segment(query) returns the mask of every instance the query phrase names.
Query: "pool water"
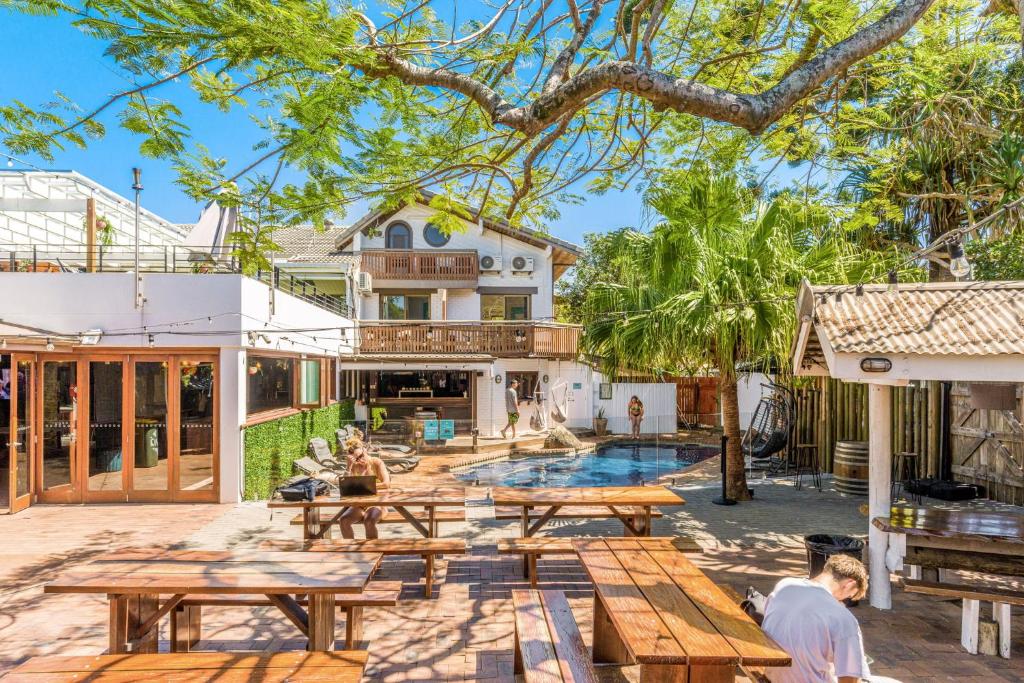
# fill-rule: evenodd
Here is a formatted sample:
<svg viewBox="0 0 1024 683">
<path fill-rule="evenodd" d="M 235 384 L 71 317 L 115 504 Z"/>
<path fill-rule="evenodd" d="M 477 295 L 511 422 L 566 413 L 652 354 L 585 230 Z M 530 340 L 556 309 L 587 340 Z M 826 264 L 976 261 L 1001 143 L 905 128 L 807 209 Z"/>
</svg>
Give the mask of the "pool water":
<svg viewBox="0 0 1024 683">
<path fill-rule="evenodd" d="M 524 457 L 482 464 L 454 474 L 462 481 L 482 486 L 542 487 L 583 487 L 639 485 L 656 481 L 659 477 L 679 471 L 718 453 L 718 448 L 675 445 L 637 445 L 604 445 L 592 453 L 543 457 Z"/>
</svg>

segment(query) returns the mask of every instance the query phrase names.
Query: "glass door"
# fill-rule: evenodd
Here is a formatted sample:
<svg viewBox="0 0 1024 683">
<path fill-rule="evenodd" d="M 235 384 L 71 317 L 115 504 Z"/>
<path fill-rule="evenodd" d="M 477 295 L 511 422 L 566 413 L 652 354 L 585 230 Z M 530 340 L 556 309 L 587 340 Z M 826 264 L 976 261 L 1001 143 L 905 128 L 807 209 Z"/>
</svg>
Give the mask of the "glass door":
<svg viewBox="0 0 1024 683">
<path fill-rule="evenodd" d="M 35 442 L 35 362 L 31 357 L 15 354 L 11 363 L 11 372 L 7 380 L 6 387 L 11 405 L 11 411 L 9 454 L 11 470 L 10 475 L 10 512 L 15 513 L 32 505 L 33 489 L 33 461 L 32 454 Z M 0 369 L 0 387 L 4 386 L 4 378 Z M 4 389 L 0 388 L 0 394 L 4 393 Z"/>
<path fill-rule="evenodd" d="M 87 416 L 83 448 L 88 448 L 84 458 L 84 474 L 85 502 L 107 502 L 122 501 L 126 499 L 125 467 L 124 463 L 125 437 L 123 426 L 124 404 L 124 361 L 119 358 L 104 359 L 92 358 L 88 360 L 87 404 L 81 407 Z"/>
<path fill-rule="evenodd" d="M 76 493 L 74 472 L 78 459 L 78 413 L 79 362 L 74 360 L 47 360 L 42 363 L 41 405 L 42 415 L 42 425 L 40 463 L 37 479 L 40 503 L 61 503 L 74 502 Z"/>
<path fill-rule="evenodd" d="M 170 484 L 171 480 L 168 435 L 169 402 L 168 395 L 169 363 L 165 360 L 136 360 L 132 363 L 133 423 L 130 500 L 166 501 L 170 499 Z"/>
<path fill-rule="evenodd" d="M 216 502 L 218 495 L 218 470 L 216 420 L 217 399 L 215 375 L 215 363 L 213 359 L 181 358 L 175 364 L 177 380 L 175 384 L 177 391 L 176 424 L 177 442 L 174 449 L 177 455 L 174 469 L 176 481 L 174 500 Z"/>
</svg>

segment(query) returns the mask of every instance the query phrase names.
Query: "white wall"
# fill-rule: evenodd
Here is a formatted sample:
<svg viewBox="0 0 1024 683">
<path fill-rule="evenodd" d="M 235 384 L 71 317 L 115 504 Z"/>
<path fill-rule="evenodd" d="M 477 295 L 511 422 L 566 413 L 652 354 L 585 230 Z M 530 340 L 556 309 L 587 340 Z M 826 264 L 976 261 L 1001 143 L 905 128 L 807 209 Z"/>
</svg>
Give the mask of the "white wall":
<svg viewBox="0 0 1024 683">
<path fill-rule="evenodd" d="M 244 447 L 239 430 L 246 418 L 245 369 L 249 330 L 269 338 L 258 339 L 254 348 L 285 351 L 327 358 L 351 353 L 352 322 L 282 292 L 275 292 L 272 306 L 269 286 L 237 274 L 145 274 L 142 287 L 147 301 L 141 310 L 135 310 L 133 275 L 126 273 L 0 273 L 0 301 L 4 302 L 0 319 L 71 336 L 92 329 L 104 330 L 99 348 L 135 348 L 148 346 L 148 332 L 137 332 L 145 326 L 154 334 L 154 347 L 217 349 L 220 361 L 219 393 L 220 399 L 219 419 L 221 502 L 240 501 Z M 10 338 L 8 349 L 18 349 L 18 341 Z M 280 330 L 325 328 L 321 330 L 301 332 Z M 341 342 L 341 330 L 347 330 L 346 342 Z M 128 330 L 131 334 L 119 334 L 116 330 Z"/>
<path fill-rule="evenodd" d="M 596 376 L 593 383 L 594 415 L 603 407 L 608 421 L 608 430 L 612 433 L 629 433 L 631 428 L 627 415 L 630 398 L 635 395 L 643 402 L 645 411 L 641 429 L 642 433 L 647 434 L 675 432 L 677 424 L 676 393 L 676 385 L 669 383 L 612 383 L 612 399 L 601 401 L 599 391 L 602 378 Z"/>
<path fill-rule="evenodd" d="M 547 319 L 553 317 L 553 282 L 551 250 L 534 246 L 463 220 L 464 231 L 453 233 L 447 245 L 436 250 L 476 250 L 480 256 L 490 255 L 503 258 L 503 270 L 499 273 L 481 273 L 478 286 L 535 287 L 539 290 L 532 298 L 532 318 Z M 400 210 L 379 228 L 380 234 L 374 237 L 357 235 L 353 242 L 353 249 L 384 249 L 384 233 L 388 225 L 397 221 L 406 222 L 412 230 L 412 248 L 417 249 L 434 250 L 423 238 L 423 229 L 435 212 L 431 208 L 416 204 Z M 458 293 L 453 313 L 452 290 L 450 294 L 448 320 L 478 320 L 480 316 L 479 295 L 466 289 Z M 534 257 L 535 269 L 531 274 L 514 273 L 510 270 L 513 256 Z M 364 304 L 360 315 L 364 319 L 377 319 L 377 308 L 369 304 L 371 297 L 363 297 Z M 439 311 L 432 311 L 435 319 L 439 319 Z"/>
<path fill-rule="evenodd" d="M 507 418 L 504 397 L 509 372 L 538 372 L 539 388 L 544 394 L 547 405 L 544 409 L 549 427 L 556 424 L 550 416 L 553 400 L 565 405 L 567 420 L 563 425 L 569 428 L 589 428 L 592 423 L 591 377 L 593 373 L 588 366 L 573 362 L 536 359 L 502 359 L 495 361 L 490 372 L 477 379 L 477 425 L 481 435 L 494 436 L 505 426 Z M 532 431 L 529 420 L 537 410 L 535 402 L 521 404 L 521 417 L 518 429 L 519 435 Z M 494 381 L 498 374 L 503 378 L 500 384 Z M 567 393 L 563 402 L 563 393 L 566 389 Z M 548 382 L 542 381 L 547 374 Z M 551 396 L 553 387 L 555 396 Z"/>
<path fill-rule="evenodd" d="M 739 374 L 738 381 L 738 399 L 740 427 L 744 430 L 750 424 L 753 414 L 765 392 L 761 385 L 769 383 L 771 378 L 762 373 Z"/>
</svg>

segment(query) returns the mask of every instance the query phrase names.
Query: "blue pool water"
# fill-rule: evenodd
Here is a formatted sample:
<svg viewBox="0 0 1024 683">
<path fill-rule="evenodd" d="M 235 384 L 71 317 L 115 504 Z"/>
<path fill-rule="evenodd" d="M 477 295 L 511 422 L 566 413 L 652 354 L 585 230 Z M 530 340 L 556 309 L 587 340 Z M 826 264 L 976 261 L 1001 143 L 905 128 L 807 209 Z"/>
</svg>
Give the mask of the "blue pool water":
<svg viewBox="0 0 1024 683">
<path fill-rule="evenodd" d="M 601 447 L 593 453 L 563 456 L 516 458 L 483 464 L 454 474 L 461 480 L 481 486 L 546 487 L 584 487 L 634 485 L 653 482 L 662 476 L 676 472 L 718 453 L 718 448 L 675 445 L 610 445 Z"/>
</svg>

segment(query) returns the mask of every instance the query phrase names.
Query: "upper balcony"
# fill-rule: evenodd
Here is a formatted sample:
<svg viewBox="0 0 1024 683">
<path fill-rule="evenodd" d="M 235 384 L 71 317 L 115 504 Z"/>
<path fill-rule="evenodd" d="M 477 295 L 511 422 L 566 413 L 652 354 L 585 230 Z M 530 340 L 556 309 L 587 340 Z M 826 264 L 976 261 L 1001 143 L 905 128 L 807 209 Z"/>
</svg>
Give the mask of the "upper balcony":
<svg viewBox="0 0 1024 683">
<path fill-rule="evenodd" d="M 389 287 L 410 287 L 419 282 L 433 287 L 458 288 L 475 288 L 479 280 L 479 267 L 477 251 L 376 249 L 361 251 L 361 270 L 372 275 L 374 288 Z"/>
<path fill-rule="evenodd" d="M 130 272 L 135 270 L 136 253 L 134 247 L 96 245 L 92 249 L 80 244 L 56 245 L 39 244 L 35 245 L 0 245 L 0 272 L 107 273 Z M 140 245 L 138 252 L 138 269 L 140 273 L 170 273 L 189 274 L 230 273 L 243 274 L 238 262 L 231 254 L 235 247 L 225 246 L 200 249 L 171 245 Z M 323 292 L 310 282 L 275 269 L 246 274 L 275 289 L 342 317 L 352 318 L 351 308 L 342 297 Z"/>
<path fill-rule="evenodd" d="M 507 358 L 527 358 L 531 357 L 572 360 L 578 356 L 579 340 L 583 328 L 573 325 L 533 321 L 359 321 L 358 353 L 363 354 L 485 354 Z"/>
</svg>

